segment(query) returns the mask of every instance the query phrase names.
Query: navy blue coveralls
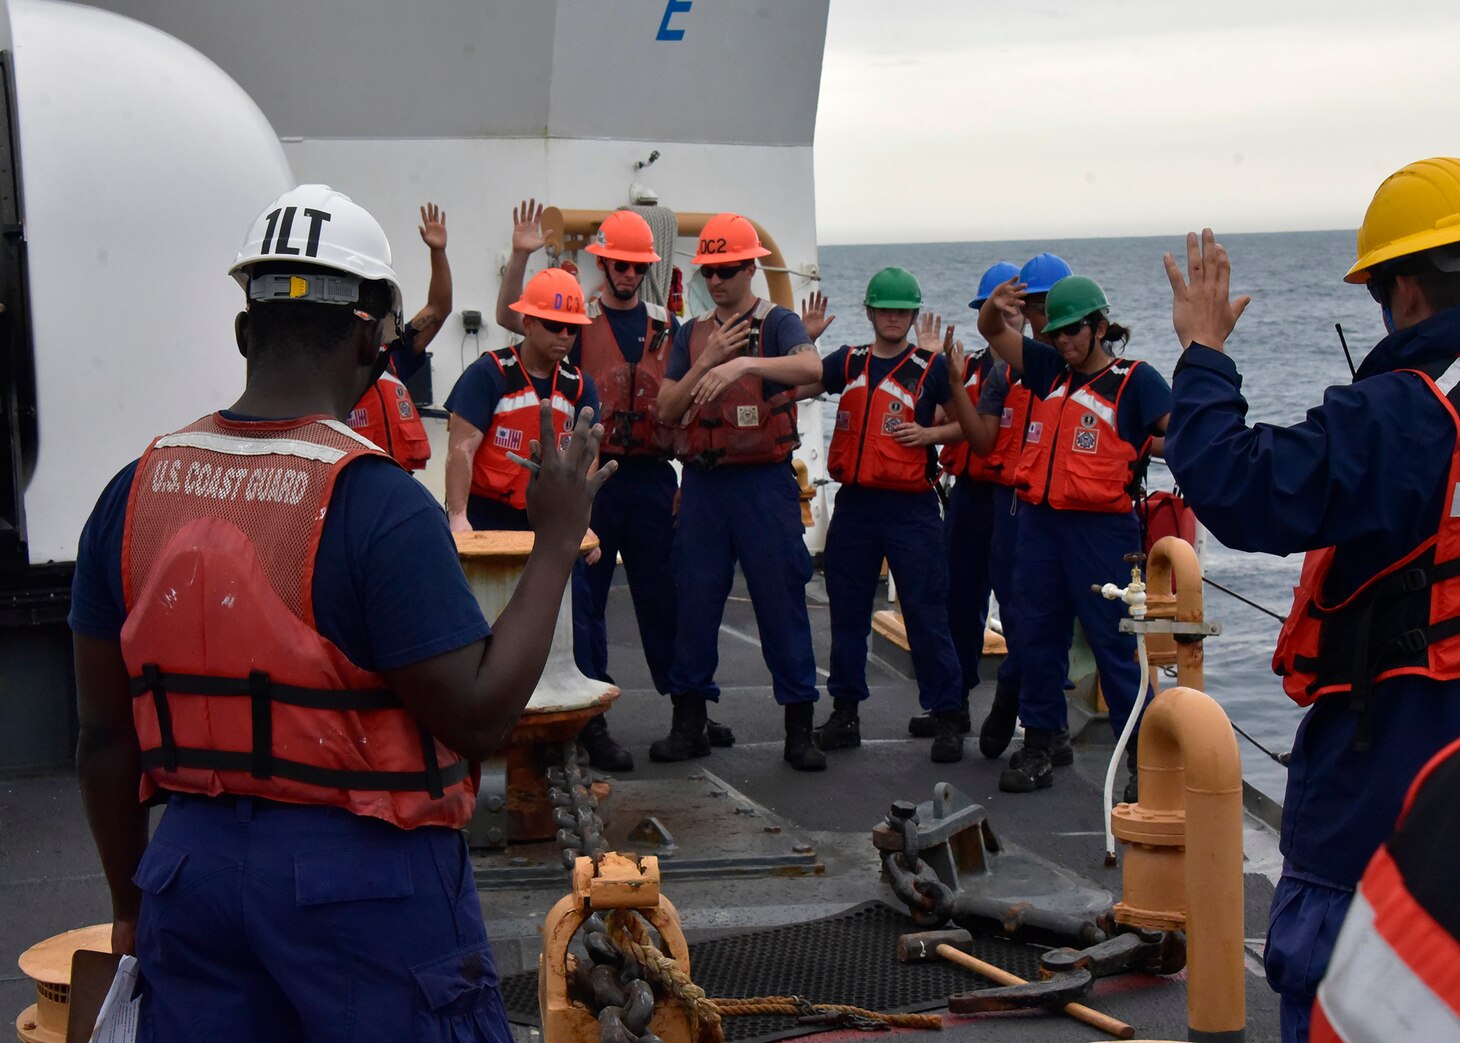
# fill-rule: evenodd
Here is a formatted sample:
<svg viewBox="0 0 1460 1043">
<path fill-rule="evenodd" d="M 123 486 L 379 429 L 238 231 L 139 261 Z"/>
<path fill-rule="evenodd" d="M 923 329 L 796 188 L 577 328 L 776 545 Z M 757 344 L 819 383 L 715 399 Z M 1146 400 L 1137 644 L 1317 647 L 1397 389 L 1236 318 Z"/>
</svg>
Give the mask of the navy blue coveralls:
<svg viewBox="0 0 1460 1043">
<path fill-rule="evenodd" d="M 720 625 L 733 582 L 736 562 L 744 575 L 756 619 L 764 660 L 771 674 L 775 699 L 781 705 L 818 700 L 816 666 L 804 590 L 812 575 L 812 561 L 804 542 L 798 484 L 788 456 L 783 462 L 750 465 L 684 466 L 672 561 L 678 601 L 675 650 L 669 679 L 671 693 L 693 694 L 718 702 L 720 690 L 715 680 Z M 766 318 L 760 332 L 760 354 L 778 358 L 811 340 L 798 316 L 778 306 Z M 668 380 L 681 380 L 690 369 L 689 341 L 696 319 L 682 325 L 675 337 L 666 373 Z M 763 394 L 767 399 L 785 390 L 785 386 L 765 381 Z"/>
<path fill-rule="evenodd" d="M 606 439 L 600 457 L 618 461 L 619 469 L 595 496 L 590 525 L 600 542 L 601 556 L 597 562 L 575 570 L 573 590 L 574 649 L 576 665 L 587 676 L 613 683 L 608 671 L 607 602 L 619 554 L 623 560 L 644 654 L 655 688 L 662 694 L 669 694 L 669 674 L 675 642 L 676 600 L 671 560 L 674 529 L 674 498 L 679 483 L 669 460 L 618 454 Z M 643 305 L 628 310 L 602 309 L 625 361 L 636 365 L 643 356 L 647 314 Z M 579 366 L 579 341 L 569 356 Z M 678 320 L 671 315 L 671 328 L 678 330 Z"/>
<path fill-rule="evenodd" d="M 1393 370 L 1451 362 L 1460 352 L 1460 309 L 1451 309 L 1383 339 L 1363 361 L 1353 385 L 1331 387 L 1303 423 L 1290 427 L 1246 426 L 1240 377 L 1230 357 L 1197 344 L 1188 349 L 1177 368 L 1166 458 L 1201 521 L 1227 547 L 1282 555 L 1335 545 L 1334 597 L 1345 596 L 1436 532 L 1440 514 L 1451 506 L 1447 478 L 1455 440 L 1454 423 L 1420 378 Z M 1355 887 L 1369 859 L 1392 831 L 1408 786 L 1425 762 L 1460 734 L 1460 683 L 1402 676 L 1377 682 L 1371 691 L 1368 752 L 1353 749 L 1359 719 L 1344 694 L 1321 697 L 1305 714 L 1295 738 L 1284 805 L 1281 846 L 1286 863 L 1272 903 L 1265 959 L 1269 982 L 1281 997 L 1284 1041 L 1306 1040 L 1312 1001 Z M 1457 376 L 1453 369 L 1439 384 L 1448 391 Z"/>
<path fill-rule="evenodd" d="M 999 618 L 1008 650 L 997 672 L 997 686 L 1018 691 L 1023 681 L 1015 634 L 1018 630 L 1016 589 L 1013 582 L 1018 523 L 1021 505 L 1013 485 L 991 483 L 991 529 L 988 552 L 988 580 L 999 607 Z M 996 361 L 985 381 L 976 407 L 979 414 L 1003 417 L 1009 389 L 1009 366 Z M 1011 417 L 1010 421 L 1023 427 L 1028 419 L 1022 415 Z M 1016 459 L 1007 466 L 1017 467 Z"/>
<path fill-rule="evenodd" d="M 838 491 L 826 541 L 823 564 L 829 607 L 832 643 L 827 691 L 834 700 L 865 700 L 870 696 L 866 678 L 867 644 L 875 592 L 885 557 L 896 585 L 899 607 L 904 618 L 922 708 L 935 712 L 959 710 L 961 703 L 962 672 L 949 630 L 948 594 L 949 576 L 945 558 L 929 552 L 940 544 L 941 532 L 937 496 L 930 484 L 919 493 L 844 483 Z M 911 419 L 920 426 L 931 427 L 936 407 L 946 402 L 951 394 L 945 357 L 937 354 L 931 362 Z M 845 387 L 846 360 L 851 348 L 844 346 L 823 359 L 822 385 L 828 393 L 840 393 Z M 910 347 L 894 358 L 868 357 L 867 382 L 870 394 L 914 349 Z M 881 417 L 871 416 L 868 425 L 880 424 Z M 986 584 L 982 598 L 986 610 L 988 598 Z"/>
<path fill-rule="evenodd" d="M 1134 510 L 1121 513 L 1055 509 L 1046 504 L 1024 503 L 1020 508 L 1013 582 L 1018 592 L 1018 637 L 1024 682 L 1020 698 L 1020 716 L 1026 728 L 1057 731 L 1067 728 L 1067 705 L 1064 693 L 1074 621 L 1078 616 L 1094 657 L 1115 733 L 1119 735 L 1135 704 L 1140 675 L 1134 635 L 1119 633 L 1119 622 L 1129 614 L 1123 602 L 1106 599 L 1090 587 L 1108 582 L 1123 586 L 1130 578 L 1130 567 L 1123 556 L 1140 549 L 1140 532 Z M 1170 411 L 1170 393 L 1165 381 L 1151 365 L 1137 366 L 1120 400 L 1116 426 L 1122 440 L 1137 446 L 1144 442 L 1154 423 Z M 1044 398 L 1068 368 L 1055 348 L 1025 337 L 1023 343 L 1024 381 L 1036 398 Z M 1092 378 L 1076 373 L 1072 392 Z"/>
</svg>

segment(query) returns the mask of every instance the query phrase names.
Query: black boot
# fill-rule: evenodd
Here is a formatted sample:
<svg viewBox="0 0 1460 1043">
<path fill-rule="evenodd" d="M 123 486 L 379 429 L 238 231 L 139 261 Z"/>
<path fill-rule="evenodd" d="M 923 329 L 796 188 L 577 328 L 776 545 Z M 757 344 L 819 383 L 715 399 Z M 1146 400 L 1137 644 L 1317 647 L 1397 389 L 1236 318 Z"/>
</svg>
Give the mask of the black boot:
<svg viewBox="0 0 1460 1043">
<path fill-rule="evenodd" d="M 706 700 L 696 693 L 679 693 L 671 696 L 674 707 L 671 729 L 668 737 L 652 742 L 649 751 L 650 759 L 657 762 L 674 762 L 706 756 L 710 753 L 710 745 L 706 734 L 707 712 Z"/>
<path fill-rule="evenodd" d="M 1073 765 L 1074 760 L 1074 753 L 1071 741 L 1069 730 L 1065 728 L 1053 733 L 1050 743 L 1049 752 L 1052 765 L 1057 767 Z"/>
<path fill-rule="evenodd" d="M 1049 752 L 1057 732 L 1026 728 L 1023 747 L 1012 755 L 1008 768 L 1000 774 L 999 787 L 1002 792 L 1025 793 L 1053 785 L 1053 766 Z"/>
<path fill-rule="evenodd" d="M 1123 796 L 1124 801 L 1129 804 L 1136 804 L 1139 798 L 1137 744 L 1137 737 L 1133 736 L 1128 745 L 1126 753 L 1127 764 L 1129 771 L 1129 779 L 1124 789 Z"/>
<path fill-rule="evenodd" d="M 735 738 L 732 728 L 727 725 L 708 718 L 706 732 L 710 746 L 718 748 L 727 748 L 734 746 Z"/>
<path fill-rule="evenodd" d="M 600 770 L 612 772 L 627 772 L 633 769 L 634 761 L 631 753 L 613 739 L 609 732 L 605 715 L 601 714 L 592 718 L 581 730 L 577 739 L 578 744 L 587 752 L 591 766 Z"/>
<path fill-rule="evenodd" d="M 997 687 L 991 708 L 981 725 L 979 737 L 979 750 L 985 758 L 996 759 L 1003 755 L 1013 737 L 1018 715 L 1018 686 L 1000 683 Z"/>
<path fill-rule="evenodd" d="M 833 711 L 825 723 L 814 729 L 813 737 L 817 747 L 823 751 L 844 748 L 851 748 L 860 746 L 859 714 L 857 701 L 839 699 L 834 702 Z"/>
<path fill-rule="evenodd" d="M 935 736 L 937 732 L 937 725 L 932 712 L 928 711 L 910 718 L 908 724 L 908 731 L 911 736 L 922 738 L 930 738 Z M 960 732 L 967 735 L 971 730 L 971 722 L 968 706 L 968 694 L 964 693 L 962 710 L 959 715 Z"/>
<path fill-rule="evenodd" d="M 937 763 L 951 763 L 961 761 L 964 755 L 963 744 L 963 736 L 965 729 L 960 728 L 959 711 L 941 711 L 932 715 L 936 728 L 935 735 L 931 746 L 930 759 Z"/>
<path fill-rule="evenodd" d="M 807 702 L 790 703 L 784 707 L 785 728 L 784 759 L 795 769 L 801 771 L 814 771 L 825 770 L 826 758 L 813 742 L 813 703 Z"/>
</svg>

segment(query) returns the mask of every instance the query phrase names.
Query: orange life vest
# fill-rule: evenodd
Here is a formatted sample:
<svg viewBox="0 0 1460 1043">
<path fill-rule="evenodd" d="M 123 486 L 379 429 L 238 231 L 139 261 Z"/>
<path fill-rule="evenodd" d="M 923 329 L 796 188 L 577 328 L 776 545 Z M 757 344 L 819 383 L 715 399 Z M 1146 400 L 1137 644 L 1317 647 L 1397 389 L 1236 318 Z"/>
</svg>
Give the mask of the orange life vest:
<svg viewBox="0 0 1460 1043">
<path fill-rule="evenodd" d="M 256 796 L 283 802 L 337 806 L 405 828 L 432 825 L 460 828 L 469 820 L 475 802 L 476 774 L 467 762 L 430 736 L 389 690 L 380 674 L 357 667 L 315 627 L 311 592 L 316 554 L 334 482 L 343 468 L 364 455 L 385 455 L 336 420 L 318 417 L 272 422 L 236 423 L 215 415 L 154 441 L 138 464 L 128 503 L 122 549 L 122 579 L 127 614 L 119 642 L 132 683 L 134 719 L 144 773 L 139 797 L 146 801 L 158 791 Z"/>
<path fill-rule="evenodd" d="M 1128 512 L 1133 508 L 1132 488 L 1138 463 L 1148 450 L 1152 439 L 1147 437 L 1139 448 L 1121 439 L 1118 428 L 1119 401 L 1140 361 L 1120 359 L 1112 363 L 1071 394 L 1072 371 L 1066 370 L 1043 399 L 1034 403 L 1015 478 L 1020 498 L 1033 504 L 1046 503 L 1056 509 L 1113 513 Z"/>
<path fill-rule="evenodd" d="M 935 355 L 930 351 L 914 348 L 873 388 L 868 387 L 871 346 L 859 346 L 847 351 L 844 366 L 844 381 L 828 457 L 828 474 L 843 484 L 910 492 L 928 491 L 931 448 L 902 446 L 892 435 L 890 430 L 900 422 L 915 423 L 916 405 Z"/>
<path fill-rule="evenodd" d="M 1030 414 L 1032 395 L 1012 373 L 995 442 L 988 455 L 981 457 L 974 453 L 967 441 L 947 443 L 940 451 L 939 460 L 945 472 L 955 477 L 965 476 L 1011 487 L 1014 483 L 1017 464 Z M 983 385 L 994 362 L 986 352 L 980 359 L 968 359 L 965 365 L 965 386 L 976 408 Z"/>
<path fill-rule="evenodd" d="M 692 407 L 675 433 L 675 453 L 683 462 L 703 467 L 771 463 L 786 460 L 799 443 L 794 388 L 765 399 L 761 377 L 747 376 L 735 382 L 713 403 Z M 716 322 L 713 311 L 692 320 L 690 327 L 689 354 L 691 367 L 705 349 Z M 743 355 L 760 355 L 759 342 L 762 325 L 776 305 L 758 300 L 750 321 L 750 338 Z"/>
<path fill-rule="evenodd" d="M 1386 1043 L 1393 1039 L 1437 1041 L 1460 1039 L 1460 928 L 1453 900 L 1453 866 L 1449 859 L 1460 839 L 1453 804 L 1460 787 L 1460 742 L 1452 742 L 1422 769 L 1409 791 L 1394 834 L 1376 853 L 1359 882 L 1316 997 L 1310 1029 L 1311 1043 Z"/>
<path fill-rule="evenodd" d="M 670 341 L 670 325 L 664 308 L 645 301 L 648 316 L 644 339 L 644 351 L 639 363 L 631 364 L 625 358 L 599 301 L 589 301 L 585 310 L 593 324 L 583 327 L 580 337 L 582 369 L 591 377 L 599 393 L 601 420 L 605 430 L 601 450 L 608 455 L 642 456 L 666 459 L 672 455 L 674 428 L 659 422 L 655 407 L 666 368 Z"/>
<path fill-rule="evenodd" d="M 473 495 L 506 503 L 520 510 L 526 508 L 526 491 L 530 475 L 528 469 L 508 456 L 509 452 L 525 457 L 531 441 L 539 439 L 540 427 L 539 409 L 541 401 L 515 347 L 509 346 L 487 354 L 502 373 L 504 389 L 495 407 L 491 423 L 473 459 L 471 491 Z M 581 372 L 563 359 L 552 376 L 551 403 L 560 446 L 565 446 L 573 428 L 584 386 Z"/>
<path fill-rule="evenodd" d="M 1460 514 L 1460 417 L 1450 399 L 1427 374 L 1405 369 L 1423 379 L 1456 424 L 1456 444 L 1448 478 L 1449 508 L 1438 521 L 1436 534 L 1364 583 L 1348 597 L 1335 603 L 1328 593 L 1328 579 L 1337 549 L 1332 546 L 1307 553 L 1292 608 L 1281 630 L 1273 660 L 1273 670 L 1282 676 L 1284 690 L 1297 703 L 1306 707 L 1322 695 L 1351 692 L 1356 713 L 1365 711 L 1368 692 L 1373 682 L 1400 675 L 1415 675 L 1441 680 L 1460 680 Z"/>
<path fill-rule="evenodd" d="M 347 424 L 358 433 L 382 449 L 410 471 L 425 468 L 431 453 L 429 439 L 406 386 L 388 369 L 364 394 L 347 417 Z"/>
</svg>

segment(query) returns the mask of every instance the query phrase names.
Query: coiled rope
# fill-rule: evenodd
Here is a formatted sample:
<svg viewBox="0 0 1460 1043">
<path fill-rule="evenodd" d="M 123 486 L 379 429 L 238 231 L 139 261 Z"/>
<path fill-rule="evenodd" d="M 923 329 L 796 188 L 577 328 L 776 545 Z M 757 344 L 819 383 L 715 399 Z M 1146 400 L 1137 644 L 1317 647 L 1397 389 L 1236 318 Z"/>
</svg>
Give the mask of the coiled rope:
<svg viewBox="0 0 1460 1043">
<path fill-rule="evenodd" d="M 882 1013 L 846 1004 L 816 1004 L 795 996 L 774 996 L 712 999 L 686 974 L 677 961 L 661 952 L 654 945 L 647 926 L 636 911 L 620 908 L 609 913 L 605 920 L 609 939 L 625 953 L 634 957 L 644 969 L 644 976 L 681 1004 L 688 1014 L 692 1038 L 699 1043 L 724 1043 L 723 1017 L 774 1014 L 794 1016 L 826 1016 L 845 1015 L 877 1026 L 924 1029 L 942 1029 L 942 1020 L 938 1015 Z"/>
</svg>

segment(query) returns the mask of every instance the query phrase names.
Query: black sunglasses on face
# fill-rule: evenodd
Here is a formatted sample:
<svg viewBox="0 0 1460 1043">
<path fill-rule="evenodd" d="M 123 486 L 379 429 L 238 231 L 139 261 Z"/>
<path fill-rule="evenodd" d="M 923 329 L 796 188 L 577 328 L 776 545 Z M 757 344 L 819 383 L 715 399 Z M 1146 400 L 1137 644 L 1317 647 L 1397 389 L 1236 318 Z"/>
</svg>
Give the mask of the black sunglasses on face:
<svg viewBox="0 0 1460 1043">
<path fill-rule="evenodd" d="M 707 283 L 713 277 L 725 282 L 743 272 L 748 265 L 743 264 L 715 266 L 702 266 L 699 270 Z"/>
<path fill-rule="evenodd" d="M 549 333 L 555 335 L 561 334 L 565 330 L 572 324 L 559 321 L 543 319 L 538 319 L 540 325 Z"/>
<path fill-rule="evenodd" d="M 648 263 L 638 262 L 631 262 L 620 260 L 614 260 L 612 263 L 613 270 L 617 273 L 621 274 L 625 273 L 631 269 L 636 273 L 642 275 L 646 273 L 650 266 Z"/>
<path fill-rule="evenodd" d="M 1365 285 L 1373 300 L 1382 307 L 1386 308 L 1389 306 L 1390 292 L 1390 282 L 1376 273 L 1371 273 Z"/>
</svg>

